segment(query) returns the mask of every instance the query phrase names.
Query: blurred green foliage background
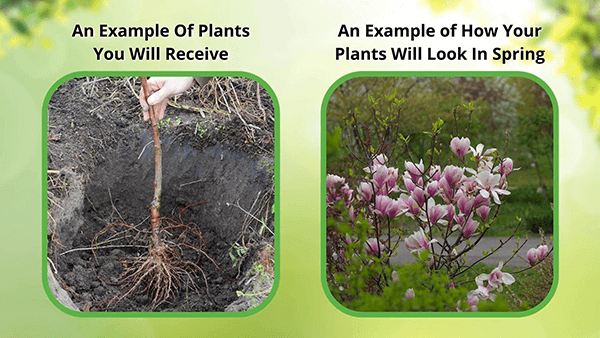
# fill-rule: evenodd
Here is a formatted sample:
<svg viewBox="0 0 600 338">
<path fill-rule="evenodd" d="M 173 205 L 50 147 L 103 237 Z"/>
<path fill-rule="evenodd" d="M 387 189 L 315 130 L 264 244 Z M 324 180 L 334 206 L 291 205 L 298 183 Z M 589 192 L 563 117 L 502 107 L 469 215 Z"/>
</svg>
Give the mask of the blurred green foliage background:
<svg viewBox="0 0 600 338">
<path fill-rule="evenodd" d="M 99 10 L 104 4 L 105 0 L 44 0 L 40 1 L 28 0 L 0 0 L 0 57 L 4 56 L 7 52 L 6 48 L 23 47 L 29 48 L 33 46 L 37 43 L 44 49 L 51 49 L 54 45 L 52 38 L 43 33 L 45 26 L 50 22 L 57 22 L 66 23 L 69 12 L 79 9 L 95 11 Z"/>
</svg>

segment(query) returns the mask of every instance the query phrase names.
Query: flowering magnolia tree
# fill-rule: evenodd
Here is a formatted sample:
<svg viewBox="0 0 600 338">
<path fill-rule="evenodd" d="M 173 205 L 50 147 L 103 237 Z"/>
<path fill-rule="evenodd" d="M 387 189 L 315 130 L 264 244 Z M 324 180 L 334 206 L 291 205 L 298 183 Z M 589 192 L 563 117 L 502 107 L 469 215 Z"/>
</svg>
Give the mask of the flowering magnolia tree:
<svg viewBox="0 0 600 338">
<path fill-rule="evenodd" d="M 502 271 L 503 261 L 488 274 L 480 274 L 474 279 L 467 278 L 475 264 L 492 255 L 516 233 L 517 229 L 505 240 L 499 242 L 498 246 L 482 253 L 481 258 L 469 264 L 465 261 L 467 252 L 474 250 L 498 216 L 504 196 L 509 195 L 508 178 L 515 169 L 511 158 L 499 154 L 499 150 L 480 144 L 473 146 L 469 137 L 453 137 L 448 145 L 454 159 L 450 164 L 442 165 L 441 154 L 444 147 L 438 142 L 443 122 L 439 119 L 428 133 L 433 141 L 429 158 L 405 161 L 403 169 L 395 168 L 384 153 L 368 155 L 369 161 L 361 178 L 352 182 L 341 176 L 329 174 L 326 179 L 328 274 L 330 286 L 337 298 L 343 301 L 350 301 L 356 298 L 358 287 L 372 295 L 385 294 L 385 289 L 402 278 L 404 272 L 391 264 L 390 259 L 398 250 L 407 250 L 416 257 L 422 274 L 437 273 L 446 292 L 461 287 L 457 295 L 435 310 L 477 311 L 481 300 L 494 301 L 504 287 L 515 283 L 515 276 Z M 414 302 L 417 297 L 430 297 L 436 287 L 426 280 L 405 290 L 401 301 Z M 528 250 L 527 257 L 531 266 L 537 265 L 547 257 L 550 251 L 545 245 Z M 517 247 L 513 256 L 525 245 L 526 241 Z M 416 226 L 416 231 L 407 231 L 409 225 Z M 409 140 L 400 136 L 407 146 Z M 411 279 L 405 281 L 410 287 Z M 361 276 L 359 281 L 353 274 Z M 415 291 L 420 286 L 421 293 Z"/>
</svg>

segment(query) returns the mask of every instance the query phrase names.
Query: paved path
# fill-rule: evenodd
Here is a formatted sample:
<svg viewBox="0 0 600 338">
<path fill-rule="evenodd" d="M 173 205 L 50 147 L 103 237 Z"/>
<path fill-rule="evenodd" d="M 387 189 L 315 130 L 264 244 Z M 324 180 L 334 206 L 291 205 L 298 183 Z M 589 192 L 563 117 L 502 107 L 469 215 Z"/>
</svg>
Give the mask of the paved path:
<svg viewBox="0 0 600 338">
<path fill-rule="evenodd" d="M 491 246 L 495 248 L 500 244 L 499 240 L 505 237 L 483 237 L 474 249 L 467 253 L 467 263 L 472 262 L 482 257 L 482 250 L 490 251 Z M 497 266 L 499 261 L 506 262 L 513 254 L 513 252 L 516 248 L 516 239 L 513 239 L 507 243 L 497 252 L 483 260 L 482 262 L 491 266 Z M 393 264 L 402 264 L 405 262 L 413 262 L 415 258 L 408 250 L 402 242 L 397 250 L 397 254 L 390 259 Z M 522 257 L 526 259 L 526 254 L 528 250 L 541 244 L 541 237 L 529 237 L 528 241 L 522 249 L 517 253 Z M 516 256 L 504 266 L 515 267 L 526 267 L 530 264 Z M 549 248 L 553 247 L 550 239 L 546 238 Z M 525 239 L 526 238 L 521 238 L 521 244 Z M 459 245 L 459 252 L 461 247 Z"/>
</svg>

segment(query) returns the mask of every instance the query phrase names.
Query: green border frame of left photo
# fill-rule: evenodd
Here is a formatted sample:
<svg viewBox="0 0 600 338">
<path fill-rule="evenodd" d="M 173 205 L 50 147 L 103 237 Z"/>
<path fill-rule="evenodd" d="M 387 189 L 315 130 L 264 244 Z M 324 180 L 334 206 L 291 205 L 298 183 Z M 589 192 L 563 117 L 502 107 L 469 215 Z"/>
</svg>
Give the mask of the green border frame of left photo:
<svg viewBox="0 0 600 338">
<path fill-rule="evenodd" d="M 50 99 L 60 85 L 76 77 L 93 76 L 114 77 L 137 76 L 186 76 L 217 77 L 242 77 L 254 80 L 266 89 L 270 96 L 274 105 L 275 123 L 274 168 L 275 202 L 274 208 L 275 212 L 274 226 L 275 230 L 274 243 L 274 253 L 275 265 L 273 286 L 267 298 L 255 308 L 241 312 L 80 312 L 72 310 L 64 306 L 55 298 L 50 289 L 47 278 L 47 208 L 47 187 L 43 183 L 41 188 L 42 192 L 42 227 L 41 231 L 42 261 L 41 277 L 43 287 L 48 298 L 57 308 L 67 314 L 78 317 L 91 318 L 163 318 L 204 317 L 220 318 L 233 317 L 245 317 L 253 315 L 265 308 L 275 296 L 280 281 L 280 231 L 279 227 L 280 217 L 280 109 L 278 100 L 272 88 L 261 78 L 251 73 L 235 71 L 208 71 L 204 72 L 196 71 L 151 71 L 147 72 L 135 71 L 127 72 L 117 71 L 82 71 L 69 74 L 56 81 L 47 92 L 42 108 L 42 149 L 42 183 L 47 182 L 47 149 L 48 107 Z"/>
</svg>

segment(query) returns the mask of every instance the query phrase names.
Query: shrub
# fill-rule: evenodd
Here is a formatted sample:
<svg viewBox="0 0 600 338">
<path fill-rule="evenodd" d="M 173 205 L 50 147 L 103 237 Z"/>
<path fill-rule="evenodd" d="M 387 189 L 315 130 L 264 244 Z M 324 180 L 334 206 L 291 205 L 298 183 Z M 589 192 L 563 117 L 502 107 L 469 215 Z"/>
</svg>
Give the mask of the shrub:
<svg viewBox="0 0 600 338">
<path fill-rule="evenodd" d="M 553 233 L 553 210 L 549 205 L 545 204 L 539 205 L 535 204 L 531 204 L 530 208 L 527 209 L 524 218 L 527 229 L 531 230 L 533 232 L 538 232 L 540 228 L 546 233 Z"/>
</svg>

